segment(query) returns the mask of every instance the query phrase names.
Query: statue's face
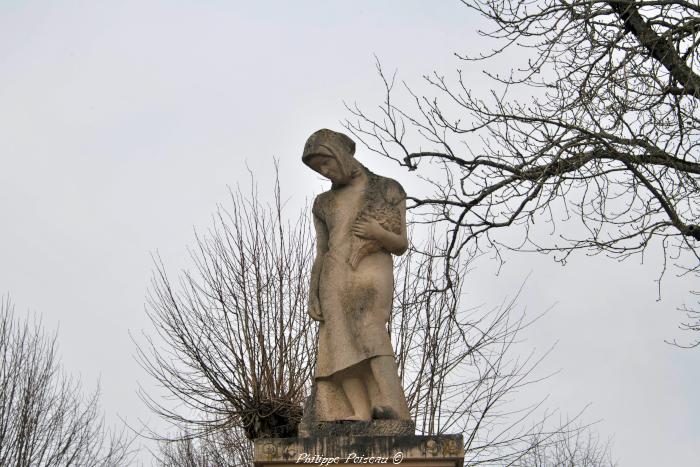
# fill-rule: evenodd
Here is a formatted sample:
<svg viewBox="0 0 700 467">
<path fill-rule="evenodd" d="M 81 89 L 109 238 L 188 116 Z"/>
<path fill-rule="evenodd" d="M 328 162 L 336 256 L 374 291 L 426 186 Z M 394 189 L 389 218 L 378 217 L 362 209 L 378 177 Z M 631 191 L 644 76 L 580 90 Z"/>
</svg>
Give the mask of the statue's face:
<svg viewBox="0 0 700 467">
<path fill-rule="evenodd" d="M 335 157 L 328 155 L 314 155 L 309 158 L 307 162 L 312 169 L 331 181 L 335 184 L 342 185 L 347 184 L 350 180 L 351 176 L 345 172 Z"/>
</svg>

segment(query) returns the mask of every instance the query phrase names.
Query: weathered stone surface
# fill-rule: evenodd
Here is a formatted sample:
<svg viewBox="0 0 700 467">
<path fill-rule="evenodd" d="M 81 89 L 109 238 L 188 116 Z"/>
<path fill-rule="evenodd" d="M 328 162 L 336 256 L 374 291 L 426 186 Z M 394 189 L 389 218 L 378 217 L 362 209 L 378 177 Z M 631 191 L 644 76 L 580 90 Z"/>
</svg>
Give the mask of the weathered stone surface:
<svg viewBox="0 0 700 467">
<path fill-rule="evenodd" d="M 374 174 L 354 158 L 355 144 L 347 135 L 324 129 L 311 134 L 305 145 L 301 161 L 333 183 L 331 189 L 317 196 L 312 210 L 317 240 L 317 251 L 311 274 L 309 293 L 309 315 L 319 323 L 315 376 L 312 395 L 313 402 L 307 405 L 313 412 L 304 416 L 316 421 L 391 419 L 408 421 L 410 417 L 386 325 L 392 309 L 393 289 L 393 267 L 392 254 L 402 255 L 408 245 L 405 215 L 406 208 L 405 193 L 400 184 L 394 180 Z"/>
<path fill-rule="evenodd" d="M 382 420 L 360 421 L 310 421 L 302 420 L 299 426 L 299 437 L 359 436 L 413 436 L 415 433 L 415 423 L 411 420 Z"/>
<path fill-rule="evenodd" d="M 404 467 L 463 467 L 464 453 L 462 435 L 442 435 L 440 436 L 354 436 L 259 439 L 255 441 L 254 466 L 259 467 L 287 467 L 302 465 L 313 465 L 320 466 L 340 464 L 389 465 L 400 465 Z"/>
</svg>

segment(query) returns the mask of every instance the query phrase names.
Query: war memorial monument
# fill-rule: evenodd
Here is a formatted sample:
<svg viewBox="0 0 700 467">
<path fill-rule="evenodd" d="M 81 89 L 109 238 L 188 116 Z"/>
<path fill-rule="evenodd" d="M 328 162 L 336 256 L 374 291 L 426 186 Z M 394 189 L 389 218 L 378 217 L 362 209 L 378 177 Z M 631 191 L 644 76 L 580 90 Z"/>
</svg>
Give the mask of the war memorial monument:
<svg viewBox="0 0 700 467">
<path fill-rule="evenodd" d="M 394 281 L 392 255 L 402 255 L 408 247 L 406 227 L 406 195 L 400 184 L 394 180 L 374 174 L 354 158 L 355 142 L 346 135 L 323 128 L 309 137 L 303 149 L 302 162 L 332 182 L 331 189 L 317 196 L 313 205 L 312 212 L 316 235 L 316 257 L 311 271 L 308 313 L 319 324 L 315 376 L 296 438 L 262 438 L 255 440 L 255 467 L 273 466 L 350 464 L 449 467 L 462 466 L 464 456 L 462 435 L 417 436 L 400 380 L 387 326 L 392 306 Z"/>
</svg>

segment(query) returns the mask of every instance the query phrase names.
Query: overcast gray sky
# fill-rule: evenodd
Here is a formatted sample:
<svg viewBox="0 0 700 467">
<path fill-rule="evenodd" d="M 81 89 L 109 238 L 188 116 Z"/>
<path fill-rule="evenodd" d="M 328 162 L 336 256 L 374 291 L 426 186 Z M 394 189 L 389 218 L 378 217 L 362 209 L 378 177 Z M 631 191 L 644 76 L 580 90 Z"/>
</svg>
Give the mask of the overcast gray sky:
<svg viewBox="0 0 700 467">
<path fill-rule="evenodd" d="M 158 251 L 169 268 L 187 266 L 186 246 L 193 244 L 193 227 L 206 228 L 217 203 L 226 203 L 227 187 L 248 183 L 246 163 L 257 173 L 263 194 L 271 184 L 273 156 L 280 159 L 283 189 L 293 205 L 300 205 L 325 188 L 323 182 L 300 163 L 302 144 L 312 131 L 324 127 L 340 130 L 340 121 L 348 116 L 342 101 L 355 102 L 370 109 L 378 104 L 383 89 L 374 69 L 374 53 L 388 69 L 398 68 L 401 78 L 413 83 L 435 68 L 449 74 L 456 66 L 453 51 L 478 51 L 477 17 L 454 1 L 261 2 L 148 0 L 43 2 L 4 0 L 0 7 L 0 293 L 10 293 L 19 313 L 38 312 L 49 329 L 59 328 L 59 343 L 64 365 L 90 388 L 100 381 L 106 420 L 155 420 L 136 396 L 137 383 L 153 386 L 134 360 L 129 332 L 150 331 L 143 304 L 151 269 L 150 253 Z M 468 280 L 469 301 L 494 305 L 515 292 L 528 273 L 529 279 L 519 303 L 535 315 L 555 304 L 553 310 L 528 331 L 528 346 L 545 350 L 558 341 L 541 372 L 562 370 L 536 390 L 550 395 L 548 405 L 571 415 L 590 403 L 584 419 L 602 421 L 595 427 L 603 438 L 614 437 L 613 453 L 622 466 L 697 466 L 700 458 L 700 350 L 682 351 L 664 343 L 664 339 L 685 338 L 676 328 L 683 315 L 673 310 L 686 296 L 690 281 L 667 276 L 659 303 L 654 281 L 659 271 L 659 254 L 619 264 L 603 257 L 575 256 L 564 269 L 548 257 L 510 254 L 499 276 L 493 261 L 483 257 Z M 358 158 L 371 168 L 413 186 L 409 175 L 359 149 Z M 471 87 L 487 86 L 477 70 L 473 69 Z"/>
</svg>

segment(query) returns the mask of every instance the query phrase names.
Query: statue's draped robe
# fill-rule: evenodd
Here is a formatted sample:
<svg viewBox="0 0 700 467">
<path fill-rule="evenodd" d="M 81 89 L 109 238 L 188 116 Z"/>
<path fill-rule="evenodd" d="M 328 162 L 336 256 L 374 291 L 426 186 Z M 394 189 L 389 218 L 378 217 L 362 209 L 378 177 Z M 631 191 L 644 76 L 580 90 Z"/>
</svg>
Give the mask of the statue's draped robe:
<svg viewBox="0 0 700 467">
<path fill-rule="evenodd" d="M 317 397 L 322 393 L 325 408 L 317 407 L 320 419 L 335 419 L 342 417 L 344 398 L 328 379 L 333 374 L 376 356 L 394 356 L 387 325 L 390 316 L 393 296 L 393 263 L 391 254 L 372 241 L 359 239 L 351 231 L 352 224 L 361 216 L 374 217 L 387 229 L 400 233 L 401 214 L 398 206 L 405 200 L 405 193 L 399 184 L 393 180 L 375 175 L 367 170 L 368 184 L 360 189 L 350 186 L 337 187 L 318 196 L 314 202 L 313 211 L 316 228 L 326 230 L 318 233 L 327 235 L 328 249 L 323 255 L 318 286 L 318 295 L 323 321 L 319 323 L 318 346 L 316 369 Z M 350 258 L 358 258 L 353 269 Z"/>
</svg>

